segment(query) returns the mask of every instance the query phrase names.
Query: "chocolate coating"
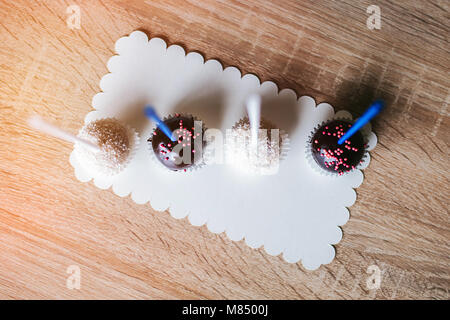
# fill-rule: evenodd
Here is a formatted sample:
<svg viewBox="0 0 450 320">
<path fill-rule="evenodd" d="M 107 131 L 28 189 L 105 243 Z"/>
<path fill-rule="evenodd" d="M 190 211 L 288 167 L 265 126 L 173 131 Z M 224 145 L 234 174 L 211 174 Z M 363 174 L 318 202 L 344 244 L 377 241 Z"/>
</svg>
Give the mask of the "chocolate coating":
<svg viewBox="0 0 450 320">
<path fill-rule="evenodd" d="M 147 140 L 152 143 L 151 144 L 156 157 L 164 166 L 173 171 L 184 170 L 198 163 L 201 158 L 202 149 L 204 145 L 203 138 L 203 129 L 200 125 L 196 132 L 194 129 L 195 121 L 193 117 L 176 114 L 175 116 L 165 120 L 164 122 L 175 135 L 177 139 L 176 141 L 172 141 L 158 128 L 155 129 L 152 137 Z M 184 153 L 190 153 L 190 157 L 184 157 Z"/>
<path fill-rule="evenodd" d="M 311 139 L 312 156 L 316 163 L 324 170 L 342 175 L 344 173 L 353 170 L 362 160 L 365 153 L 365 144 L 363 134 L 359 131 L 357 132 L 343 143 L 342 145 L 338 145 L 338 141 L 348 130 L 352 124 L 351 122 L 343 120 L 333 120 L 318 128 Z"/>
</svg>

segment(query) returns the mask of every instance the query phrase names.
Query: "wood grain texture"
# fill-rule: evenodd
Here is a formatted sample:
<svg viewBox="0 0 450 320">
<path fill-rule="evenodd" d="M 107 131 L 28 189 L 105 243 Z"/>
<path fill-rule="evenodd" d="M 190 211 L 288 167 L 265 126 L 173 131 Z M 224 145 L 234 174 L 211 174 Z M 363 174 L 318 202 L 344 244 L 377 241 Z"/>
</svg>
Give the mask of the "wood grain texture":
<svg viewBox="0 0 450 320">
<path fill-rule="evenodd" d="M 450 124 L 448 105 L 450 101 L 449 2 L 445 0 L 377 0 L 382 16 L 382 30 L 368 30 L 366 9 L 373 1 L 215 0 L 83 1 L 45 1 L 7 0 L 0 2 L 0 123 L 2 130 L 0 137 L 0 299 L 102 298 L 285 299 L 390 299 L 448 299 L 450 287 L 449 171 L 446 162 L 449 158 Z M 131 200 L 77 181 L 67 160 L 72 146 L 31 131 L 23 120 L 35 111 L 75 133 L 80 127 L 94 94 L 100 91 L 99 80 L 107 73 L 106 62 L 113 53 L 115 40 L 137 29 L 183 46 L 188 51 L 199 51 L 207 58 L 218 58 L 225 66 L 234 65 L 245 73 L 254 73 L 264 80 L 273 80 L 282 88 L 293 88 L 300 95 L 311 95 L 319 102 L 328 101 L 338 109 L 348 109 L 358 116 L 374 96 L 386 99 L 389 107 L 372 125 L 379 139 L 355 205 L 351 207 L 351 218 L 343 228 L 344 238 L 336 247 L 337 255 L 332 263 L 312 272 L 304 270 L 301 264 L 288 264 L 279 257 L 268 256 L 263 249 L 252 250 L 242 242 L 231 242 L 224 234 L 213 235 L 205 227 L 195 228 L 185 220 L 175 220 L 167 213 L 155 213 L 149 205 L 137 205 Z M 81 290 L 66 289 L 67 268 L 70 264 L 81 267 Z M 379 290 L 368 290 L 366 269 L 374 263 L 383 271 Z M 81 10 L 81 29 L 68 29 L 66 7 L 78 4 Z"/>
</svg>

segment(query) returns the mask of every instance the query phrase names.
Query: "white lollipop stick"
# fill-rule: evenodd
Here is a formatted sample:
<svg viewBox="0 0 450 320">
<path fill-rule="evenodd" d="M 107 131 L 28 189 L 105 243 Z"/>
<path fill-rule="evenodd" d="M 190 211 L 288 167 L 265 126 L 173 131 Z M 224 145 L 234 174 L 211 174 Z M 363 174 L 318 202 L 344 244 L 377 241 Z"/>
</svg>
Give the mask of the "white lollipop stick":
<svg viewBox="0 0 450 320">
<path fill-rule="evenodd" d="M 251 136 L 252 146 L 257 146 L 258 139 L 258 135 L 260 124 L 261 102 L 261 98 L 260 96 L 256 94 L 252 94 L 252 95 L 248 97 L 246 103 L 247 111 L 249 119 L 251 131 Z"/>
<path fill-rule="evenodd" d="M 100 148 L 96 145 L 90 142 L 80 138 L 57 127 L 45 121 L 38 116 L 34 116 L 28 119 L 28 123 L 30 126 L 40 131 L 61 139 L 74 143 L 79 143 L 90 149 L 91 151 L 96 152 L 100 151 Z"/>
</svg>

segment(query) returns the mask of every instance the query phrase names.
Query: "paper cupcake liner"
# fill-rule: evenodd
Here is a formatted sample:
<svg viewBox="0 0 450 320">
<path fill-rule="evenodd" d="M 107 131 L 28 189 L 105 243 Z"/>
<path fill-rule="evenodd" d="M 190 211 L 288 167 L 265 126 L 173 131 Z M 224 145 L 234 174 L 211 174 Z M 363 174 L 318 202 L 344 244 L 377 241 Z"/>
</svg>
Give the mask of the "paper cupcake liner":
<svg viewBox="0 0 450 320">
<path fill-rule="evenodd" d="M 340 176 L 338 172 L 333 172 L 325 170 L 317 164 L 312 154 L 312 149 L 311 147 L 312 139 L 317 130 L 324 125 L 332 121 L 337 120 L 349 121 L 355 123 L 351 116 L 346 116 L 338 115 L 340 116 L 335 116 L 331 119 L 323 121 L 314 128 L 310 133 L 308 137 L 305 149 L 305 156 L 311 168 L 315 171 L 324 176 L 335 177 L 339 177 L 347 174 L 356 170 L 359 170 L 367 159 L 368 150 L 366 146 L 368 142 L 367 132 L 363 130 L 360 130 L 363 136 L 364 142 L 364 154 L 361 159 L 360 163 L 359 163 L 353 168 L 347 171 L 342 171 L 344 172 Z"/>
<path fill-rule="evenodd" d="M 244 171 L 249 174 L 258 175 L 268 175 L 275 174 L 272 169 L 262 166 L 260 167 L 252 165 L 246 165 L 237 161 L 229 161 L 229 155 L 233 150 L 233 145 L 235 142 L 231 145 L 229 141 L 225 141 L 224 147 L 226 163 L 232 166 L 236 166 L 242 171 Z M 279 157 L 278 162 L 280 162 L 286 158 L 289 152 L 290 148 L 290 140 L 288 134 L 283 130 L 279 128 L 279 137 L 280 141 L 279 150 Z M 261 121 L 263 121 L 270 125 L 273 129 L 277 129 L 275 125 L 269 121 L 261 117 Z M 248 121 L 248 117 L 244 117 L 235 123 L 232 129 L 238 124 L 242 121 Z"/>
<path fill-rule="evenodd" d="M 184 174 L 194 172 L 200 169 L 205 166 L 204 155 L 207 150 L 208 146 L 207 142 L 203 140 L 203 136 L 206 130 L 206 128 L 203 121 L 194 116 L 190 114 L 184 113 L 177 113 L 166 116 L 161 120 L 165 121 L 176 116 L 188 117 L 192 117 L 196 121 L 202 121 L 202 141 L 205 143 L 202 147 L 202 159 L 197 163 L 195 163 L 189 167 L 178 170 L 172 170 L 163 165 L 159 160 L 155 154 L 153 148 L 152 144 L 153 134 L 157 128 L 156 123 L 151 132 L 150 136 L 147 140 L 147 144 L 151 157 L 152 162 L 156 164 L 157 167 L 175 174 L 180 174 L 180 173 Z"/>
<path fill-rule="evenodd" d="M 74 143 L 74 154 L 79 162 L 83 167 L 86 171 L 90 172 L 95 176 L 110 177 L 115 176 L 124 171 L 135 156 L 139 147 L 140 143 L 140 139 L 138 134 L 135 129 L 126 124 L 114 117 L 102 117 L 93 120 L 83 126 L 79 131 L 78 135 L 80 135 L 84 127 L 93 122 L 101 120 L 112 119 L 116 121 L 123 126 L 126 130 L 128 134 L 129 146 L 129 152 L 125 161 L 116 168 L 111 168 L 102 166 L 96 162 L 95 158 L 94 153 L 86 150 L 84 146 L 78 143 Z"/>
</svg>

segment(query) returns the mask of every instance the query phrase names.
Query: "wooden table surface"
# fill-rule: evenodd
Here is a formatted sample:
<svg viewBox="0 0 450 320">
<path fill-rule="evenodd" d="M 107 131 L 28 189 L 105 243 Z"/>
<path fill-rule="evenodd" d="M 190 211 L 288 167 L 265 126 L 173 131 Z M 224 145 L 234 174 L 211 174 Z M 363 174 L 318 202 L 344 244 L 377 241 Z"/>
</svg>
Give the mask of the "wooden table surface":
<svg viewBox="0 0 450 320">
<path fill-rule="evenodd" d="M 308 0 L 236 0 L 56 1 L 2 0 L 0 4 L 0 122 L 2 133 L 0 137 L 0 299 L 58 298 L 242 299 L 391 299 L 448 299 L 450 289 L 449 226 L 449 161 L 450 123 L 448 105 L 450 101 L 449 4 L 447 0 L 354 1 Z M 300 95 L 311 95 L 319 102 L 328 101 L 338 109 L 347 109 L 358 116 L 374 97 L 386 98 L 388 108 L 372 125 L 379 139 L 356 202 L 350 209 L 352 217 L 343 228 L 343 239 L 336 247 L 336 259 L 315 271 L 306 271 L 300 263 L 288 264 L 280 257 L 269 256 L 263 249 L 253 250 L 241 242 L 231 242 L 224 234 L 214 235 L 204 227 L 193 227 L 185 220 L 175 220 L 167 213 L 154 212 L 149 205 L 137 205 L 129 198 L 118 198 L 111 190 L 101 191 L 91 183 L 83 184 L 76 180 L 68 159 L 72 147 L 68 144 L 29 130 L 24 119 L 36 112 L 75 133 L 91 108 L 92 95 L 100 91 L 99 80 L 107 73 L 106 62 L 114 53 L 115 40 L 137 29 L 213 59 L 259 76 L 263 80 L 273 80 L 282 88 L 292 88 Z M 381 8 L 381 30 L 369 30 L 366 24 L 368 6 L 375 2 Z M 79 266 L 81 274 L 80 289 L 68 289 L 68 266 Z M 71 13 L 65 10 L 73 3 L 80 7 L 80 29 L 73 28 Z M 379 268 L 381 281 L 377 290 L 372 284 Z"/>
</svg>

